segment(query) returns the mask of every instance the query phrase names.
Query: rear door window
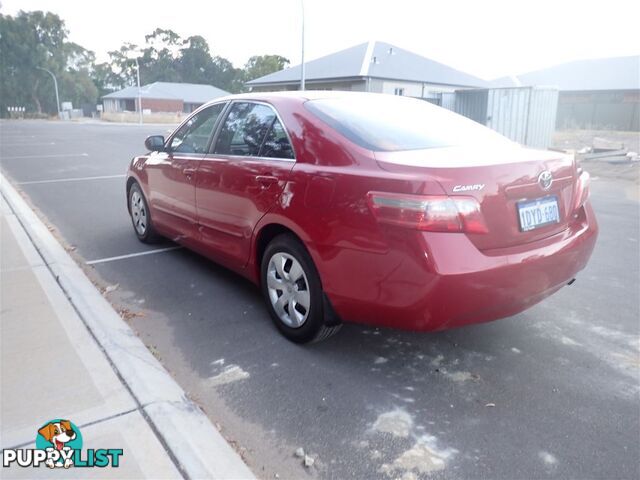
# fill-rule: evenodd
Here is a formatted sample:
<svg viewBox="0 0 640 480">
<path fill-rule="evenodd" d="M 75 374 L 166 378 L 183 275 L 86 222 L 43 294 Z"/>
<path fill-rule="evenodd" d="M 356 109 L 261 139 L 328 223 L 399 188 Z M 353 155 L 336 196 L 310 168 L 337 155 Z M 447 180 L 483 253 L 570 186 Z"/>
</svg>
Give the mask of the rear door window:
<svg viewBox="0 0 640 480">
<path fill-rule="evenodd" d="M 288 137 L 280 121 L 276 118 L 273 122 L 271 128 L 267 134 L 262 146 L 259 156 L 271 158 L 290 159 L 294 159 L 294 153 Z"/>
<path fill-rule="evenodd" d="M 214 154 L 241 156 L 259 156 L 264 141 L 276 117 L 275 111 L 267 105 L 247 102 L 239 102 L 233 104 L 220 129 L 214 150 Z"/>
</svg>

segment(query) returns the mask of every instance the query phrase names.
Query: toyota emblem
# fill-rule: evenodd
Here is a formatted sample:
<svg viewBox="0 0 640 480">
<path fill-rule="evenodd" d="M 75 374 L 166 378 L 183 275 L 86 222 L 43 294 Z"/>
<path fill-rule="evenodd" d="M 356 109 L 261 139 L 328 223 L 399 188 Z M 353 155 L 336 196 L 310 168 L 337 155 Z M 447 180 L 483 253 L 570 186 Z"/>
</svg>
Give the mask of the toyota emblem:
<svg viewBox="0 0 640 480">
<path fill-rule="evenodd" d="M 543 190 L 548 190 L 551 186 L 553 182 L 553 178 L 551 172 L 547 170 L 545 170 L 540 174 L 538 178 L 538 182 L 540 186 Z"/>
</svg>

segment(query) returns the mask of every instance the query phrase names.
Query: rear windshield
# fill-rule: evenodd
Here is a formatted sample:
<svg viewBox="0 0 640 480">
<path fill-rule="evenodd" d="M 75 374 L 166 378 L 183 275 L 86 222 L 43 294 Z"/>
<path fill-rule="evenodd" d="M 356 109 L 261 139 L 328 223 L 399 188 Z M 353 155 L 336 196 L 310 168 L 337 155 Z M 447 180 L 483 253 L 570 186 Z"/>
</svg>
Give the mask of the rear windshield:
<svg viewBox="0 0 640 480">
<path fill-rule="evenodd" d="M 466 118 L 422 100 L 379 94 L 355 94 L 346 98 L 329 98 L 306 101 L 305 107 L 318 117 L 347 138 L 363 148 L 375 151 L 398 151 L 458 146 L 499 145 L 512 144 L 512 142 L 494 131 Z"/>
</svg>

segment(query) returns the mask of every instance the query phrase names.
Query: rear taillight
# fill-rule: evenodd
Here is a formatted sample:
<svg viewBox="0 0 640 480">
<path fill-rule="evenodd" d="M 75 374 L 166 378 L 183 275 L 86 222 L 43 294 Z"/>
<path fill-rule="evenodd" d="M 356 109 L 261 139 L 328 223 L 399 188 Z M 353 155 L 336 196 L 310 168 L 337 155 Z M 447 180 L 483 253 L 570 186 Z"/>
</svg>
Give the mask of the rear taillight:
<svg viewBox="0 0 640 480">
<path fill-rule="evenodd" d="M 377 192 L 368 192 L 368 204 L 377 220 L 384 223 L 427 231 L 450 232 L 487 233 L 487 228 L 480 210 L 480 205 L 476 199 L 472 197 L 457 196 L 453 197 L 445 196 L 424 196 Z"/>
<path fill-rule="evenodd" d="M 576 186 L 575 196 L 574 211 L 582 207 L 589 198 L 590 188 L 590 177 L 589 173 L 580 169 L 579 172 L 580 172 Z"/>
</svg>

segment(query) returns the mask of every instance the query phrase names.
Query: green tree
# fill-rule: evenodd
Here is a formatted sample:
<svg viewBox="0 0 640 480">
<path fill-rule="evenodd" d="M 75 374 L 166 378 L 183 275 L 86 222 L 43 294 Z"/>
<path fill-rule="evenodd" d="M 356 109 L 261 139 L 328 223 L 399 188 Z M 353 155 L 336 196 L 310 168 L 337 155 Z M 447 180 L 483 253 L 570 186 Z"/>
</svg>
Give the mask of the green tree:
<svg viewBox="0 0 640 480">
<path fill-rule="evenodd" d="M 91 67 L 94 60 L 93 54 L 76 44 L 67 41 L 68 32 L 65 28 L 63 20 L 55 14 L 40 11 L 28 12 L 21 11 L 15 16 L 0 14 L 0 115 L 6 116 L 8 106 L 25 106 L 28 112 L 33 112 L 54 114 L 57 110 L 53 82 L 50 76 L 38 68 L 45 68 L 53 72 L 59 82 L 60 101 L 72 101 L 77 108 L 84 102 L 95 103 L 97 91 L 90 78 Z"/>
<path fill-rule="evenodd" d="M 145 36 L 145 43 L 141 46 L 125 43 L 117 50 L 109 52 L 109 61 L 94 66 L 93 78 L 101 96 L 116 90 L 136 84 L 135 57 L 139 59 L 141 84 L 147 84 L 159 81 L 209 84 L 230 92 L 235 93 L 243 91 L 245 81 L 279 70 L 287 66 L 289 62 L 286 58 L 276 55 L 253 56 L 244 69 L 235 68 L 229 60 L 221 56 L 213 55 L 207 41 L 199 34 L 184 39 L 177 33 L 169 29 L 157 28 L 151 33 Z"/>
<path fill-rule="evenodd" d="M 180 71 L 183 82 L 193 83 L 210 84 L 219 88 L 232 92 L 238 92 L 242 90 L 243 82 L 242 83 L 243 73 L 241 69 L 236 69 L 230 61 L 222 57 L 218 56 L 212 57 L 210 53 L 209 45 L 203 37 L 199 36 L 193 36 L 184 41 L 184 46 L 180 52 Z"/>
<path fill-rule="evenodd" d="M 66 69 L 61 72 L 61 90 L 65 96 L 65 101 L 71 101 L 75 108 L 80 108 L 86 104 L 95 104 L 98 98 L 98 90 L 92 78 L 95 62 L 95 54 L 74 43 L 68 43 L 64 46 L 66 53 Z"/>
<path fill-rule="evenodd" d="M 8 106 L 25 106 L 29 112 L 46 112 L 53 115 L 57 110 L 53 82 L 50 76 L 38 68 L 46 68 L 54 73 L 58 81 L 61 101 L 71 101 L 76 108 L 86 103 L 94 103 L 100 96 L 137 83 L 135 58 L 139 61 L 141 84 L 159 81 L 209 84 L 234 93 L 244 90 L 244 82 L 285 68 L 290 63 L 286 58 L 276 55 L 252 56 L 243 69 L 235 68 L 228 59 L 213 54 L 207 42 L 202 36 L 196 35 L 184 39 L 177 33 L 169 29 L 157 28 L 146 36 L 142 46 L 125 42 L 119 49 L 108 52 L 109 60 L 96 65 L 94 53 L 68 40 L 68 33 L 62 19 L 55 14 L 40 11 L 28 12 L 21 11 L 14 16 L 0 14 L 0 115 L 6 116 Z"/>
<path fill-rule="evenodd" d="M 249 81 L 286 68 L 291 63 L 287 58 L 277 55 L 262 55 L 260 56 L 251 56 L 244 67 L 244 82 Z"/>
<path fill-rule="evenodd" d="M 140 50 L 137 45 L 130 43 L 124 43 L 118 50 L 108 51 L 109 61 L 95 66 L 93 78 L 101 91 L 114 91 L 136 84 L 136 69 L 135 58 L 140 55 Z"/>
<path fill-rule="evenodd" d="M 105 95 L 113 92 L 121 88 L 121 81 L 120 76 L 114 73 L 111 63 L 107 62 L 103 62 L 94 66 L 92 74 L 92 78 L 98 90 L 98 99 Z"/>
<path fill-rule="evenodd" d="M 139 60 L 140 68 L 141 82 L 145 84 L 158 81 L 173 82 L 178 82 L 182 81 L 179 69 L 179 62 L 180 48 L 183 42 L 180 36 L 176 33 L 169 29 L 164 29 L 158 28 L 153 32 L 145 37 L 145 47 Z"/>
<path fill-rule="evenodd" d="M 102 93 L 136 84 L 135 57 L 138 57 L 140 68 L 140 78 L 142 85 L 159 81 L 209 84 L 228 91 L 237 92 L 242 91 L 244 74 L 242 69 L 236 69 L 228 59 L 218 56 L 212 56 L 207 42 L 202 36 L 196 35 L 183 39 L 173 30 L 158 28 L 145 37 L 145 44 L 141 47 L 126 43 L 118 50 L 109 52 L 110 59 L 108 63 L 96 65 L 96 83 Z"/>
<path fill-rule="evenodd" d="M 243 89 L 243 82 L 244 72 L 240 69 L 236 69 L 230 61 L 225 58 L 216 55 L 213 59 L 214 66 L 212 78 L 213 80 L 212 84 L 217 87 L 230 92 L 235 93 L 241 92 Z"/>
<path fill-rule="evenodd" d="M 210 53 L 208 44 L 204 38 L 200 36 L 191 36 L 183 42 L 183 47 L 180 51 L 179 66 L 179 71 L 184 82 L 206 84 L 214 82 L 213 75 L 214 65 Z"/>
</svg>

